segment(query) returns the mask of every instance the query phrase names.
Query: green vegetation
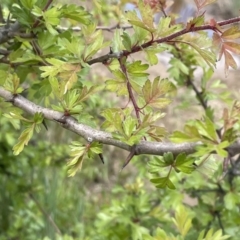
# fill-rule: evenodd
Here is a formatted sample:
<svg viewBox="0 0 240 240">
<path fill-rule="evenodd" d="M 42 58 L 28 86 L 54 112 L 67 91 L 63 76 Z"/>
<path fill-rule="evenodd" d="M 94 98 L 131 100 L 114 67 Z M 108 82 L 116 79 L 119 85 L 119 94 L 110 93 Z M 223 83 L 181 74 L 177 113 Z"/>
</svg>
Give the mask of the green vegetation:
<svg viewBox="0 0 240 240">
<path fill-rule="evenodd" d="M 237 64 L 232 54 L 240 54 L 240 38 L 239 17 L 217 22 L 213 19 L 205 19 L 205 7 L 215 0 L 195 0 L 196 15 L 184 23 L 176 23 L 177 16 L 170 11 L 166 1 L 135 1 L 137 11 L 123 11 L 127 1 L 116 1 L 110 4 L 108 0 L 97 0 L 72 4 L 63 4 L 50 0 L 3 0 L 0 4 L 0 205 L 0 240 L 109 240 L 219 240 L 227 239 L 236 240 L 240 238 L 240 156 L 239 134 L 240 130 L 240 103 L 221 80 L 213 78 L 217 59 L 223 61 L 226 76 L 232 68 L 237 71 Z M 189 108 L 196 106 L 198 118 L 193 111 L 187 122 L 182 122 L 180 115 L 176 120 L 175 130 L 161 124 L 171 117 L 170 110 L 178 109 L 183 116 Z M 167 68 L 168 78 L 163 77 L 160 68 L 157 77 L 151 70 L 165 53 L 169 53 L 169 62 Z M 157 24 L 152 20 L 156 11 L 162 12 L 163 16 Z M 196 80 L 196 72 L 199 68 L 202 72 L 200 79 Z M 217 101 L 217 107 L 212 104 L 212 100 Z M 179 128 L 178 122 L 185 126 Z M 88 4 L 87 11 L 83 5 Z"/>
</svg>

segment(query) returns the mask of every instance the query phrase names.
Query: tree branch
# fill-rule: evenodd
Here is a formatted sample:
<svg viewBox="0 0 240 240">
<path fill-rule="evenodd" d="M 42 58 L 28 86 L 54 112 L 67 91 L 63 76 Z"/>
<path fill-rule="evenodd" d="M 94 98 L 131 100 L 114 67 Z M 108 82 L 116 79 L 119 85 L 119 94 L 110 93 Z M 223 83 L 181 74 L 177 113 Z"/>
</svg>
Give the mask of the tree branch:
<svg viewBox="0 0 240 240">
<path fill-rule="evenodd" d="M 217 25 L 219 26 L 223 26 L 231 24 L 240 22 L 240 17 L 236 17 L 228 20 L 217 22 L 215 27 L 209 24 L 208 24 L 201 26 L 196 27 L 192 26 L 191 28 L 187 27 L 184 29 L 170 35 L 169 36 L 154 40 L 151 40 L 139 46 L 136 46 L 132 47 L 131 51 L 124 50 L 124 51 L 116 53 L 111 57 L 110 58 L 110 54 L 104 55 L 100 57 L 91 60 L 87 62 L 90 66 L 91 65 L 98 62 L 103 62 L 103 60 L 106 61 L 111 58 L 120 58 L 124 56 L 128 56 L 134 53 L 141 51 L 146 48 L 152 46 L 152 45 L 157 43 L 158 44 L 167 42 L 172 40 L 178 37 L 191 32 L 195 32 L 207 30 L 217 31 Z"/>
<path fill-rule="evenodd" d="M 121 26 L 118 24 L 115 25 L 111 27 L 105 26 L 97 26 L 96 29 L 97 30 L 109 31 L 110 33 L 112 30 L 119 29 L 125 30 L 127 29 L 131 29 L 134 27 L 131 25 Z M 71 30 L 75 32 L 83 31 L 82 30 L 82 28 L 77 26 L 75 27 L 69 27 L 71 28 L 67 27 L 59 26 L 56 28 L 60 31 L 66 31 L 70 29 Z"/>
<path fill-rule="evenodd" d="M 12 102 L 13 105 L 19 108 L 32 115 L 38 112 L 42 113 L 45 119 L 61 123 L 61 126 L 81 136 L 86 140 L 90 138 L 103 144 L 115 146 L 122 149 L 126 150 L 130 152 L 132 150 L 132 146 L 128 145 L 125 143 L 115 139 L 113 139 L 111 134 L 104 131 L 94 129 L 86 125 L 77 122 L 74 118 L 70 117 L 66 117 L 63 113 L 59 112 L 37 105 L 20 95 L 14 95 L 10 92 L 1 87 L 0 88 L 0 96 L 7 101 Z M 135 155 L 145 154 L 156 155 L 162 155 L 167 152 L 171 152 L 175 155 L 184 152 L 190 154 L 195 152 L 195 147 L 202 144 L 200 143 L 186 143 L 176 144 L 167 142 L 159 142 L 141 141 L 135 148 Z M 240 152 L 240 142 L 236 142 L 227 149 L 232 157 Z"/>
<path fill-rule="evenodd" d="M 13 23 L 15 24 L 9 24 L 5 25 L 2 27 L 0 27 L 0 44 L 7 42 L 7 41 L 13 37 L 14 33 L 19 32 L 19 31 L 21 27 L 19 23 L 17 22 Z"/>
</svg>

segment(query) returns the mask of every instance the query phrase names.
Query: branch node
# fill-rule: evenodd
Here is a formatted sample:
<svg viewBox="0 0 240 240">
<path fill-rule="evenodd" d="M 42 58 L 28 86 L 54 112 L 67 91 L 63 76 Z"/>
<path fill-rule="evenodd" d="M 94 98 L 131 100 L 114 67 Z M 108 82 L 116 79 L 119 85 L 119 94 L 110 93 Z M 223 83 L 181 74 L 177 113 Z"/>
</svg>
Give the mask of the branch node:
<svg viewBox="0 0 240 240">
<path fill-rule="evenodd" d="M 64 114 L 62 117 L 58 119 L 53 119 L 56 121 L 64 125 L 65 123 L 66 125 L 66 117 Z"/>
<path fill-rule="evenodd" d="M 131 160 L 136 154 L 136 145 L 133 145 L 127 158 L 124 164 L 125 165 L 123 165 L 121 170 L 123 170 L 128 164 Z"/>
</svg>

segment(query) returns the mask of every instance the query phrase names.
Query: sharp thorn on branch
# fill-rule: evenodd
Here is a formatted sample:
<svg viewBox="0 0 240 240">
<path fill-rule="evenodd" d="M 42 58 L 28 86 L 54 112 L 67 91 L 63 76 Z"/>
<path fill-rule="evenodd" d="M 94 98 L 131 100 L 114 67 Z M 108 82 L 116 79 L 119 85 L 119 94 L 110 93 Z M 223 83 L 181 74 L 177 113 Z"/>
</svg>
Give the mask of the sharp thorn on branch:
<svg viewBox="0 0 240 240">
<path fill-rule="evenodd" d="M 48 131 L 48 128 L 45 120 L 43 119 L 42 123 L 46 130 Z"/>
<path fill-rule="evenodd" d="M 100 158 L 102 163 L 104 164 L 104 159 L 102 154 L 100 154 L 102 153 L 98 154 Z"/>
<path fill-rule="evenodd" d="M 136 146 L 134 145 L 131 150 L 126 160 L 121 169 L 122 170 L 128 165 L 131 160 L 136 154 Z"/>
</svg>

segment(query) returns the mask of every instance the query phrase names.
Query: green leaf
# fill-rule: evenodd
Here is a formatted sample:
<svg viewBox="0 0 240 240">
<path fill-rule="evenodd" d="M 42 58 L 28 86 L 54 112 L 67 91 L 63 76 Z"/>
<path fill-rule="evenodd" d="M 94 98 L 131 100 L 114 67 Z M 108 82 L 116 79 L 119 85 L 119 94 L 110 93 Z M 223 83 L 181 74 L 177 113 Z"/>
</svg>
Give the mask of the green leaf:
<svg viewBox="0 0 240 240">
<path fill-rule="evenodd" d="M 147 76 L 150 75 L 144 72 L 149 68 L 149 65 L 147 64 L 142 64 L 142 63 L 139 59 L 138 61 L 134 61 L 134 62 L 127 65 L 127 69 L 128 73 L 134 75 L 134 74 L 138 74 L 143 73 L 143 76 Z"/>
<path fill-rule="evenodd" d="M 149 172 L 152 173 L 158 173 L 161 169 L 162 168 L 167 167 L 170 165 L 164 161 L 162 157 L 158 157 L 160 158 L 155 157 L 154 160 L 152 160 L 148 162 L 149 168 Z"/>
<path fill-rule="evenodd" d="M 196 43 L 190 42 L 183 42 L 186 43 L 189 45 L 198 52 L 205 61 L 209 66 L 210 68 L 214 68 L 216 64 L 216 55 L 212 52 L 210 50 L 202 49 L 195 44 Z"/>
<path fill-rule="evenodd" d="M 85 85 L 81 90 L 79 94 L 78 92 L 78 102 L 82 102 L 85 101 L 91 96 L 95 93 L 103 89 L 103 86 L 92 86 L 88 89 Z"/>
<path fill-rule="evenodd" d="M 21 24 L 26 26 L 29 27 L 33 24 L 34 20 L 33 16 L 32 16 L 30 11 L 15 4 L 14 4 L 11 9 L 11 13 L 15 19 L 17 19 L 20 24 L 21 22 Z"/>
<path fill-rule="evenodd" d="M 206 137 L 213 141 L 217 142 L 218 140 L 218 136 L 215 127 L 214 123 L 206 116 L 205 117 L 203 121 L 198 120 L 195 122 L 196 128 L 197 126 L 198 131 L 201 135 Z"/>
<path fill-rule="evenodd" d="M 116 29 L 114 32 L 114 34 L 112 42 L 112 49 L 113 53 L 115 53 L 119 52 L 123 49 L 122 38 L 121 40 L 122 29 Z"/>
<path fill-rule="evenodd" d="M 229 238 L 231 236 L 225 235 L 223 237 L 222 233 L 222 230 L 221 229 L 217 231 L 214 234 L 213 229 L 210 229 L 205 236 L 205 238 L 198 238 L 198 240 L 224 240 Z"/>
<path fill-rule="evenodd" d="M 31 10 L 35 4 L 36 4 L 37 0 L 20 0 L 21 4 L 25 7 L 24 8 Z"/>
<path fill-rule="evenodd" d="M 58 34 L 57 30 L 55 30 L 53 26 L 55 26 L 59 25 L 60 21 L 60 16 L 61 12 L 55 7 L 52 8 L 44 12 L 42 12 L 42 15 L 45 21 L 44 23 L 46 27 L 51 34 L 56 35 Z"/>
<path fill-rule="evenodd" d="M 81 23 L 85 25 L 86 25 L 90 24 L 92 20 L 92 16 L 85 10 L 84 9 L 82 6 L 78 6 L 74 4 L 70 4 L 68 5 L 64 5 L 61 9 L 61 17 L 71 19 Z"/>
<path fill-rule="evenodd" d="M 152 173 L 156 173 L 160 171 L 162 167 L 163 168 L 168 167 L 172 165 L 173 165 L 175 159 L 174 158 L 173 154 L 169 152 L 168 153 L 164 153 L 164 155 L 163 156 L 155 157 L 154 160 L 152 160 L 148 162 L 149 168 L 149 172 Z"/>
<path fill-rule="evenodd" d="M 86 44 L 85 50 L 83 56 L 84 61 L 86 62 L 91 59 L 92 56 L 96 54 L 99 50 L 108 46 L 109 46 L 109 42 L 104 42 L 104 38 L 102 32 L 103 31 L 97 30 L 95 34 L 93 38 L 92 36 L 91 43 L 87 45 Z"/>
<path fill-rule="evenodd" d="M 139 19 L 136 12 L 134 11 L 128 11 L 126 15 L 126 17 L 129 23 L 133 25 L 144 29 L 152 33 L 156 31 L 153 25 L 153 15 L 151 14 L 148 15 L 146 14 L 143 15 L 143 20 Z M 151 11 L 148 6 L 146 6 L 145 13 Z"/>
<path fill-rule="evenodd" d="M 176 188 L 172 182 L 168 177 L 163 177 L 161 178 L 154 178 L 149 180 L 153 183 L 155 183 L 153 184 L 157 187 L 155 188 L 164 188 L 168 187 L 170 189 L 176 189 Z"/>
<path fill-rule="evenodd" d="M 86 146 L 83 146 L 81 143 L 77 142 L 72 142 L 72 144 L 70 146 L 71 151 L 70 152 L 70 158 L 67 164 L 68 168 L 68 176 L 70 177 L 74 176 L 77 172 L 79 170 L 81 170 L 83 161 L 83 158 L 87 151 Z"/>
<path fill-rule="evenodd" d="M 150 82 L 150 80 L 147 80 L 142 90 L 143 96 L 146 103 L 145 106 L 147 106 L 147 105 L 154 108 L 163 108 L 167 106 L 171 101 L 169 99 L 165 98 L 160 98 L 161 96 L 174 90 L 174 86 L 171 82 L 166 79 L 161 79 L 158 77 L 154 79 L 153 83 Z"/>
<path fill-rule="evenodd" d="M 224 196 L 224 200 L 225 206 L 228 210 L 232 210 L 236 208 L 234 207 L 238 206 L 236 205 L 240 203 L 239 196 L 239 195 L 234 192 L 229 192 Z"/>
<path fill-rule="evenodd" d="M 93 158 L 94 155 L 102 153 L 102 144 L 98 142 L 94 142 L 90 144 L 90 148 L 88 150 L 88 156 L 89 158 Z"/>
<path fill-rule="evenodd" d="M 176 158 L 175 163 L 175 167 L 173 167 L 180 171 L 185 173 L 188 174 L 192 173 L 195 169 L 195 168 L 193 164 L 195 160 L 196 159 L 188 157 L 185 153 L 180 153 Z"/>
<path fill-rule="evenodd" d="M 156 65 L 158 62 L 158 58 L 156 54 L 160 53 L 167 49 L 167 48 L 165 45 L 164 47 L 158 44 L 153 44 L 153 45 L 143 50 L 146 54 L 147 63 L 148 61 L 152 67 L 152 65 Z"/>
<path fill-rule="evenodd" d="M 0 85 L 4 85 L 5 82 L 7 78 L 9 73 L 6 71 L 0 70 Z"/>
<path fill-rule="evenodd" d="M 78 74 L 81 70 L 82 69 L 80 64 L 74 64 L 66 63 L 61 66 L 61 71 L 59 73 L 59 77 L 62 81 L 62 85 L 64 85 L 64 94 L 68 91 L 66 90 L 70 90 L 78 80 Z"/>
<path fill-rule="evenodd" d="M 173 66 L 176 67 L 183 73 L 187 75 L 189 75 L 189 70 L 187 66 L 179 59 L 175 58 L 171 59 L 171 64 L 175 65 Z"/>
<path fill-rule="evenodd" d="M 226 148 L 229 147 L 230 143 L 227 141 L 223 141 L 225 142 L 222 142 L 215 146 L 215 150 L 219 156 L 223 157 L 227 157 L 228 156 L 228 152 L 227 152 Z"/>
<path fill-rule="evenodd" d="M 23 131 L 18 139 L 18 143 L 13 147 L 13 153 L 14 155 L 18 155 L 23 150 L 25 145 L 28 145 L 29 140 L 32 138 L 34 130 L 34 124 L 32 124 Z"/>
<path fill-rule="evenodd" d="M 127 95 L 128 93 L 126 82 L 126 80 L 122 79 L 109 79 L 105 81 L 106 85 L 106 89 L 116 93 L 118 96 Z"/>
<path fill-rule="evenodd" d="M 133 132 L 136 128 L 137 123 L 138 123 L 136 119 L 133 119 L 133 118 L 129 116 L 130 117 L 128 117 L 124 120 L 123 125 L 124 132 L 126 136 L 126 137 L 130 137 L 133 133 Z"/>
<path fill-rule="evenodd" d="M 121 34 L 122 42 L 123 45 L 127 51 L 131 51 L 132 45 L 131 38 L 127 32 L 123 32 L 122 36 Z"/>
<path fill-rule="evenodd" d="M 163 157 L 164 163 L 165 161 L 168 165 L 172 165 L 174 163 L 174 159 L 175 160 L 172 152 L 166 152 L 168 153 L 164 153 Z"/>
<path fill-rule="evenodd" d="M 54 58 L 50 58 L 46 59 L 47 62 L 51 64 L 51 66 L 47 66 L 39 67 L 40 70 L 44 72 L 40 76 L 44 78 L 49 76 L 52 77 L 56 76 L 60 71 L 61 73 L 62 67 L 62 65 L 66 63 L 65 62 Z"/>
<path fill-rule="evenodd" d="M 35 113 L 33 117 L 33 121 L 37 124 L 41 124 L 43 122 L 44 118 L 43 113 L 39 112 Z"/>
<path fill-rule="evenodd" d="M 8 77 L 5 80 L 4 84 L 3 85 L 5 89 L 9 91 L 13 94 L 17 94 L 22 92 L 23 90 L 23 89 L 20 85 L 20 80 L 16 73 L 12 74 L 5 75 Z"/>
<path fill-rule="evenodd" d="M 179 206 L 175 214 L 175 219 L 174 217 L 173 221 L 176 226 L 182 237 L 185 237 L 189 231 L 192 225 L 192 220 L 189 216 L 188 212 L 186 210 L 183 206 Z"/>
<path fill-rule="evenodd" d="M 182 28 L 183 30 L 183 26 L 179 25 L 181 24 L 173 25 L 171 24 L 172 18 L 170 17 L 161 17 L 161 18 L 158 24 L 157 29 L 157 33 L 156 31 L 157 37 L 165 37 L 170 35 L 176 32 L 181 30 Z"/>
<path fill-rule="evenodd" d="M 14 111 L 15 112 L 4 113 L 3 116 L 4 116 L 11 119 L 17 119 L 23 121 L 27 123 L 31 123 L 32 121 L 21 116 L 18 112 Z"/>
<path fill-rule="evenodd" d="M 83 53 L 85 47 L 85 43 L 84 43 L 83 39 L 79 39 L 79 38 L 74 36 L 70 39 L 72 40 L 69 40 L 65 38 L 58 38 L 59 48 L 61 47 L 63 48 L 65 52 L 64 54 L 66 54 L 66 50 L 70 53 L 74 55 L 77 59 L 80 59 L 82 57 L 82 53 Z M 43 53 L 45 52 L 47 51 L 43 51 Z"/>
<path fill-rule="evenodd" d="M 200 141 L 201 139 L 201 137 L 199 133 L 198 132 L 197 128 L 195 126 L 191 126 L 187 125 L 184 128 L 184 132 L 176 131 L 175 130 L 170 138 L 173 142 L 177 143 L 188 142 L 193 142 Z"/>
</svg>

